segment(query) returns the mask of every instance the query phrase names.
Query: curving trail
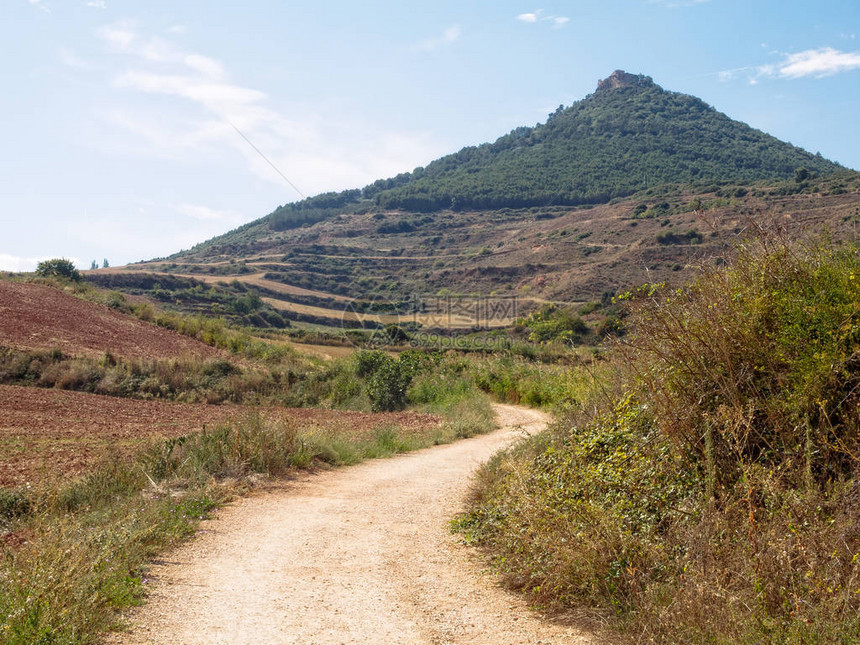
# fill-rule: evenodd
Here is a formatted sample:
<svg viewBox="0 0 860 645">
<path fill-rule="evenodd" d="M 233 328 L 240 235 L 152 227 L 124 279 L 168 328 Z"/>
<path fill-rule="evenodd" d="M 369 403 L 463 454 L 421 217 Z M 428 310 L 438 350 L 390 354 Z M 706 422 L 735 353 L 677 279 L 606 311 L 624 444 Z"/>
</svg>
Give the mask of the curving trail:
<svg viewBox="0 0 860 645">
<path fill-rule="evenodd" d="M 249 644 L 309 645 L 352 644 L 476 644 L 597 643 L 596 637 L 577 628 L 549 622 L 529 610 L 522 600 L 497 587 L 493 577 L 483 574 L 477 558 L 448 531 L 448 521 L 460 508 L 474 468 L 523 433 L 538 430 L 547 422 L 540 412 L 500 404 L 496 408 L 502 428 L 494 433 L 398 457 L 303 477 L 278 489 L 240 500 L 204 524 L 205 533 L 171 554 L 168 561 L 153 566 L 150 601 L 130 615 L 131 631 L 108 636 L 109 643 L 182 645 Z"/>
</svg>

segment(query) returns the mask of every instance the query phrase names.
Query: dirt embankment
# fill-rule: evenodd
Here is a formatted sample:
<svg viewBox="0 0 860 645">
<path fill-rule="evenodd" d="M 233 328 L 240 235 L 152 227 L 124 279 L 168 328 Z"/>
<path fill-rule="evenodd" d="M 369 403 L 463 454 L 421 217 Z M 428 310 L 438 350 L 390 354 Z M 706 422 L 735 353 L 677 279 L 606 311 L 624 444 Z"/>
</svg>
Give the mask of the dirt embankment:
<svg viewBox="0 0 860 645">
<path fill-rule="evenodd" d="M 239 501 L 203 525 L 203 535 L 169 555 L 150 571 L 152 591 L 148 604 L 131 614 L 131 631 L 110 636 L 109 643 L 190 645 L 243 644 L 446 644 L 503 645 L 549 643 L 598 643 L 596 635 L 579 626 L 547 621 L 528 609 L 523 600 L 500 589 L 492 576 L 484 575 L 479 559 L 448 530 L 448 521 L 461 507 L 473 468 L 526 431 L 534 432 L 545 424 L 542 413 L 509 406 L 496 406 L 504 429 L 491 434 L 391 459 L 368 462 L 355 467 L 307 476 L 276 490 Z"/>
</svg>

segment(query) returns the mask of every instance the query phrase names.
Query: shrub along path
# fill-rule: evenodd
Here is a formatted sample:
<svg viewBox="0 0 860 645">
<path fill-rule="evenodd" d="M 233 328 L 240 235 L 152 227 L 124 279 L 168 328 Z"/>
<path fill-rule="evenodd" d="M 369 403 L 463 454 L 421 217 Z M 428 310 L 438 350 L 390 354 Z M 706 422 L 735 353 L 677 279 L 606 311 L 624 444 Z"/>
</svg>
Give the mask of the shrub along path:
<svg viewBox="0 0 860 645">
<path fill-rule="evenodd" d="M 523 600 L 500 589 L 490 576 L 482 575 L 480 563 L 448 530 L 448 521 L 461 507 L 474 467 L 525 432 L 538 431 L 547 421 L 542 413 L 512 406 L 497 405 L 501 431 L 394 458 L 372 461 L 350 468 L 303 476 L 279 489 L 241 500 L 202 524 L 203 534 L 174 552 L 150 571 L 152 592 L 148 603 L 131 614 L 131 631 L 110 636 L 109 643 L 230 644 L 255 643 L 397 643 L 401 644 L 438 643 L 594 643 L 598 639 L 583 628 L 546 621 L 530 611 Z"/>
</svg>

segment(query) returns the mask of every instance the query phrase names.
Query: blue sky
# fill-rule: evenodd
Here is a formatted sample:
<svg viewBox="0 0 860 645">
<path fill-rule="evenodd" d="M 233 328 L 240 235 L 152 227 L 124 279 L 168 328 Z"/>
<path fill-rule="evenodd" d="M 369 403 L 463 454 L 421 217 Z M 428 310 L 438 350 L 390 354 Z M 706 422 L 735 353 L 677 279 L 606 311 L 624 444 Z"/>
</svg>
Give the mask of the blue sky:
<svg viewBox="0 0 860 645">
<path fill-rule="evenodd" d="M 0 105 L 0 270 L 30 270 L 39 258 L 69 256 L 82 268 L 106 258 L 114 265 L 167 255 L 266 214 L 300 196 L 282 174 L 304 195 L 355 187 L 411 169 L 464 146 L 492 140 L 518 126 L 539 123 L 560 104 L 568 105 L 594 91 L 597 81 L 617 69 L 650 75 L 662 87 L 699 96 L 725 114 L 852 168 L 860 169 L 860 3 L 856 0 L 711 0 L 447 1 L 204 2 L 93 0 L 3 0 L 0 34 L 5 47 L 0 67 L 5 86 Z M 277 173 L 248 141 L 278 168 Z"/>
</svg>

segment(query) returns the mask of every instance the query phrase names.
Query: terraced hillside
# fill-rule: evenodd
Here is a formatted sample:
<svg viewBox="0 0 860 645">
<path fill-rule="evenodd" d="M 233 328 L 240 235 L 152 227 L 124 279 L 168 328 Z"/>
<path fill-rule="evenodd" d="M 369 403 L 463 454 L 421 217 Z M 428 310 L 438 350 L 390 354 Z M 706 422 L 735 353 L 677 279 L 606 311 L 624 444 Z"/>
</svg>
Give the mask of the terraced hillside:
<svg viewBox="0 0 860 645">
<path fill-rule="evenodd" d="M 616 203 L 589 207 L 556 207 L 420 214 L 379 210 L 340 216 L 305 227 L 279 232 L 267 230 L 264 221 L 239 234 L 229 244 L 208 244 L 174 258 L 88 272 L 87 278 L 102 286 L 151 295 L 145 285 L 174 276 L 195 280 L 196 287 L 172 293 L 172 302 L 187 303 L 212 288 L 235 288 L 236 283 L 259 294 L 263 301 L 289 320 L 350 328 L 366 323 L 413 323 L 427 329 L 505 326 L 519 314 L 546 302 L 583 303 L 646 281 L 683 282 L 701 265 L 724 253 L 750 230 L 783 228 L 793 234 L 828 229 L 837 237 L 852 237 L 860 214 L 860 181 L 855 174 L 844 174 L 811 183 L 799 194 L 779 194 L 797 189 L 795 182 L 754 187 L 728 186 L 708 192 L 677 191 L 656 196 L 642 195 Z M 389 225 L 403 230 L 385 233 Z"/>
</svg>

